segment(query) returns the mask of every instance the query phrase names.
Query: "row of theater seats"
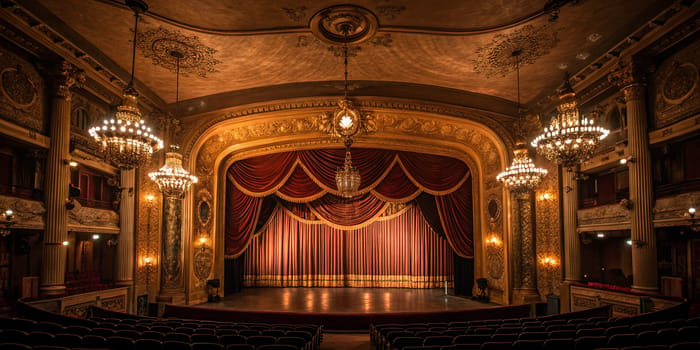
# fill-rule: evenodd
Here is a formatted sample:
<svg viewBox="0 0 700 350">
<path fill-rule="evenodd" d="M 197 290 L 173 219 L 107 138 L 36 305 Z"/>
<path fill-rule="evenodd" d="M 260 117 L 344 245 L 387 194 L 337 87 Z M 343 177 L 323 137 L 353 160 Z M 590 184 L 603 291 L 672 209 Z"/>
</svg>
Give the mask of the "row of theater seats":
<svg viewBox="0 0 700 350">
<path fill-rule="evenodd" d="M 700 349 L 700 318 L 665 320 L 643 323 L 630 324 L 628 319 L 611 319 L 596 317 L 585 319 L 562 319 L 540 320 L 534 318 L 502 320 L 420 324 L 384 324 L 371 326 L 371 340 L 378 350 L 507 350 L 535 350 L 544 349 L 548 350 L 569 349 L 581 350 L 608 349 L 670 349 L 674 350 L 687 349 Z"/>
<path fill-rule="evenodd" d="M 77 294 L 97 290 L 101 290 L 115 287 L 112 282 L 103 282 L 99 273 L 100 272 L 90 271 L 88 272 L 70 272 L 65 275 L 66 294 Z"/>
<path fill-rule="evenodd" d="M 81 348 L 85 349 L 140 350 L 251 350 L 255 349 L 272 350 L 316 350 L 320 345 L 323 328 L 313 325 L 275 325 L 164 319 L 110 319 L 96 318 L 81 325 L 63 326 L 57 323 L 19 318 L 0 318 L 0 350 L 12 348 L 23 349 L 51 346 L 68 349 Z"/>
</svg>

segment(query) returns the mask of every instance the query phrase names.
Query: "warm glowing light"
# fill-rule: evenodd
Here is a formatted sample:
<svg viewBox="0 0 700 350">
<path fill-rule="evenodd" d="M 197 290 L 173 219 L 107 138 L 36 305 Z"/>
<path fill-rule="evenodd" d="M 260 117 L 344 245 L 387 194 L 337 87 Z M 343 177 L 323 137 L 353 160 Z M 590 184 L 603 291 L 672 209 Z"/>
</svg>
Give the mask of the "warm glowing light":
<svg viewBox="0 0 700 350">
<path fill-rule="evenodd" d="M 694 215 L 696 213 L 696 209 L 694 207 L 690 207 L 688 210 L 688 212 L 690 215 Z"/>
<path fill-rule="evenodd" d="M 143 260 L 146 265 L 150 265 L 153 261 L 154 260 L 150 257 L 145 257 L 144 260 Z"/>
<path fill-rule="evenodd" d="M 497 180 L 503 183 L 505 187 L 511 191 L 519 193 L 533 191 L 542 181 L 548 170 L 536 167 L 531 159 L 528 155 L 524 143 L 518 143 L 514 152 L 514 158 L 511 165 L 502 172 L 497 175 Z"/>
<path fill-rule="evenodd" d="M 181 198 L 191 185 L 198 182 L 198 178 L 190 173 L 182 167 L 182 155 L 176 152 L 177 148 L 176 146 L 172 146 L 171 152 L 166 153 L 165 165 L 158 170 L 148 174 L 151 179 L 158 185 L 159 189 L 166 197 L 175 198 Z"/>
<path fill-rule="evenodd" d="M 553 268 L 559 265 L 559 262 L 557 258 L 550 256 L 546 256 L 542 258 L 541 257 L 540 262 L 541 264 L 548 268 Z"/>
<path fill-rule="evenodd" d="M 502 245 L 502 241 L 496 236 L 494 235 L 490 237 L 486 240 L 486 242 L 487 244 L 495 246 L 499 246 Z"/>
<path fill-rule="evenodd" d="M 206 244 L 208 239 L 205 237 L 200 237 L 199 239 L 199 243 L 200 245 L 204 245 Z"/>
<path fill-rule="evenodd" d="M 626 158 L 622 158 L 619 160 L 620 164 L 624 165 L 627 164 L 628 160 Z"/>
<path fill-rule="evenodd" d="M 78 165 L 79 164 L 75 161 L 69 161 L 68 165 L 71 167 L 77 167 Z"/>
<path fill-rule="evenodd" d="M 93 234 L 92 239 L 94 240 L 98 240 L 100 237 L 100 235 L 98 234 Z"/>
<path fill-rule="evenodd" d="M 69 244 L 69 242 L 67 241 L 63 241 L 62 244 L 64 246 L 68 246 Z"/>
<path fill-rule="evenodd" d="M 343 115 L 345 116 L 342 116 L 339 122 L 339 126 L 343 129 L 349 129 L 353 127 L 354 121 L 352 117 L 348 115 Z"/>
<path fill-rule="evenodd" d="M 626 242 L 627 245 L 631 246 L 633 242 L 632 241 L 631 239 L 628 239 Z"/>
<path fill-rule="evenodd" d="M 605 234 L 603 233 L 598 233 L 597 236 L 599 238 L 604 238 L 605 236 Z"/>
<path fill-rule="evenodd" d="M 544 132 L 532 141 L 531 145 L 536 148 L 538 153 L 550 160 L 569 168 L 592 157 L 597 147 L 604 138 L 608 136 L 609 130 L 596 125 L 594 120 L 580 115 L 574 92 L 567 78 L 564 85 L 560 91 L 560 103 L 557 108 L 557 114 L 552 120 L 549 126 L 544 128 Z"/>
<path fill-rule="evenodd" d="M 155 197 L 154 195 L 150 194 L 149 193 L 146 197 L 146 200 L 150 203 L 154 201 Z"/>
<path fill-rule="evenodd" d="M 361 177 L 358 169 L 352 165 L 351 154 L 348 146 L 346 149 L 346 154 L 343 167 L 338 168 L 335 179 L 336 179 L 336 183 L 340 196 L 348 198 L 355 196 L 359 188 L 361 181 Z"/>
</svg>

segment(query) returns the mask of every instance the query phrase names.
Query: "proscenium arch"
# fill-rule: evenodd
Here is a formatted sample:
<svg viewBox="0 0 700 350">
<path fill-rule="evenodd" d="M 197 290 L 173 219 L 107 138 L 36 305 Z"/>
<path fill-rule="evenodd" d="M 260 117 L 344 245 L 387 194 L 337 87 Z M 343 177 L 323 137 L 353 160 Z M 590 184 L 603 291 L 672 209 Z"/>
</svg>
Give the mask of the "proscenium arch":
<svg viewBox="0 0 700 350">
<path fill-rule="evenodd" d="M 221 120 L 207 125 L 206 129 L 185 143 L 187 158 L 186 167 L 193 170 L 200 180 L 187 195 L 183 204 L 183 240 L 192 242 L 200 227 L 193 221 L 196 195 L 205 190 L 213 196 L 212 224 L 206 229 L 214 248 L 213 277 L 223 280 L 225 211 L 225 173 L 229 166 L 238 160 L 260 155 L 298 150 L 342 147 L 342 142 L 320 131 L 318 122 L 321 114 L 331 112 L 333 108 L 306 105 L 309 107 L 292 109 L 270 109 L 259 108 L 260 112 Z M 362 113 L 373 115 L 377 126 L 377 132 L 355 138 L 354 147 L 388 149 L 446 156 L 461 160 L 471 169 L 473 184 L 474 232 L 474 256 L 476 275 L 484 275 L 484 257 L 482 238 L 493 230 L 502 231 L 504 238 L 507 224 L 504 216 L 495 224 L 489 221 L 485 211 L 486 197 L 497 195 L 507 207 L 508 198 L 494 176 L 507 165 L 512 142 L 508 137 L 502 137 L 491 128 L 479 122 L 469 119 L 413 109 L 409 110 L 391 106 L 361 107 Z M 202 281 L 190 276 L 189 289 L 193 292 L 204 285 Z M 193 247 L 190 243 L 188 256 L 192 257 Z M 185 262 L 192 270 L 193 261 Z"/>
</svg>

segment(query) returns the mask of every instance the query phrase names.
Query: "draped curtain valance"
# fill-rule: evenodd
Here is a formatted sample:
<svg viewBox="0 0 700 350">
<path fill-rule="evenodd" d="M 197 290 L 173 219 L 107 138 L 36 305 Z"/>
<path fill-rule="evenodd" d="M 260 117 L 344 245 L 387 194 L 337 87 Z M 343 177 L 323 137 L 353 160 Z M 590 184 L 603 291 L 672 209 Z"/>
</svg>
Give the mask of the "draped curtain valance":
<svg viewBox="0 0 700 350">
<path fill-rule="evenodd" d="M 339 197 L 335 181 L 335 172 L 344 162 L 344 149 L 334 150 L 305 150 L 259 156 L 238 161 L 229 168 L 227 176 L 226 242 L 225 247 L 226 255 L 239 255 L 248 245 L 252 237 L 270 218 L 278 204 L 295 216 L 309 220 L 318 220 L 333 227 L 347 230 L 360 228 L 370 224 L 386 213 L 390 203 L 405 203 L 413 200 L 423 193 L 433 199 L 429 205 L 438 208 L 430 211 L 439 217 L 425 217 L 429 223 L 440 223 L 440 227 L 433 227 L 436 232 L 445 234 L 456 253 L 464 257 L 472 257 L 472 220 L 470 171 L 462 161 L 447 157 L 399 151 L 371 149 L 352 149 L 353 165 L 359 169 L 362 179 L 358 195 L 350 199 Z M 425 216 L 424 205 L 417 201 Z"/>
</svg>

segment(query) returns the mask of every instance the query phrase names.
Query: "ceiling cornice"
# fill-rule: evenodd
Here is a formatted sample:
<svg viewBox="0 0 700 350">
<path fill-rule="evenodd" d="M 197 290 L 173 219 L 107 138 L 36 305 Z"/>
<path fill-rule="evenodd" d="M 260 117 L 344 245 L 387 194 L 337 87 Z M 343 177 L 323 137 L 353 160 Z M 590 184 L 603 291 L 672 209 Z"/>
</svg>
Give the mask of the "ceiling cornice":
<svg viewBox="0 0 700 350">
<path fill-rule="evenodd" d="M 692 0 L 676 0 L 668 7 L 653 18 L 628 35 L 609 50 L 585 67 L 571 76 L 570 81 L 575 91 L 595 91 L 596 96 L 613 86 L 607 82 L 607 76 L 621 57 L 629 57 L 642 52 L 648 47 L 656 47 L 655 51 L 657 54 L 680 40 L 700 30 L 700 1 Z M 558 98 L 555 90 L 540 98 L 534 105 L 541 112 L 547 113 L 555 108 Z"/>
<path fill-rule="evenodd" d="M 550 16 L 550 20 L 556 20 L 559 12 L 560 8 L 569 3 L 575 3 L 581 0 L 549 0 L 543 9 L 522 16 L 508 22 L 490 26 L 467 28 L 449 28 L 439 27 L 417 26 L 380 25 L 378 31 L 385 32 L 445 36 L 466 36 L 477 35 L 499 31 L 511 28 L 526 23 L 543 16 Z M 145 15 L 180 28 L 205 34 L 219 35 L 224 36 L 243 36 L 289 34 L 310 33 L 309 26 L 280 27 L 251 29 L 245 30 L 208 28 L 191 24 L 150 11 L 147 11 Z M 96 1 L 116 7 L 131 11 L 124 3 L 116 0 L 94 0 Z"/>
<path fill-rule="evenodd" d="M 123 69 L 107 56 L 59 19 L 44 7 L 34 0 L 22 0 L 21 4 L 17 1 L 5 1 L 0 12 L 0 18 L 7 22 L 68 62 L 85 71 L 87 77 L 103 86 L 113 94 L 120 96 L 129 79 L 129 72 Z M 134 83 L 141 97 L 141 102 L 148 109 L 162 109 L 165 105 L 164 101 L 137 79 Z"/>
</svg>

